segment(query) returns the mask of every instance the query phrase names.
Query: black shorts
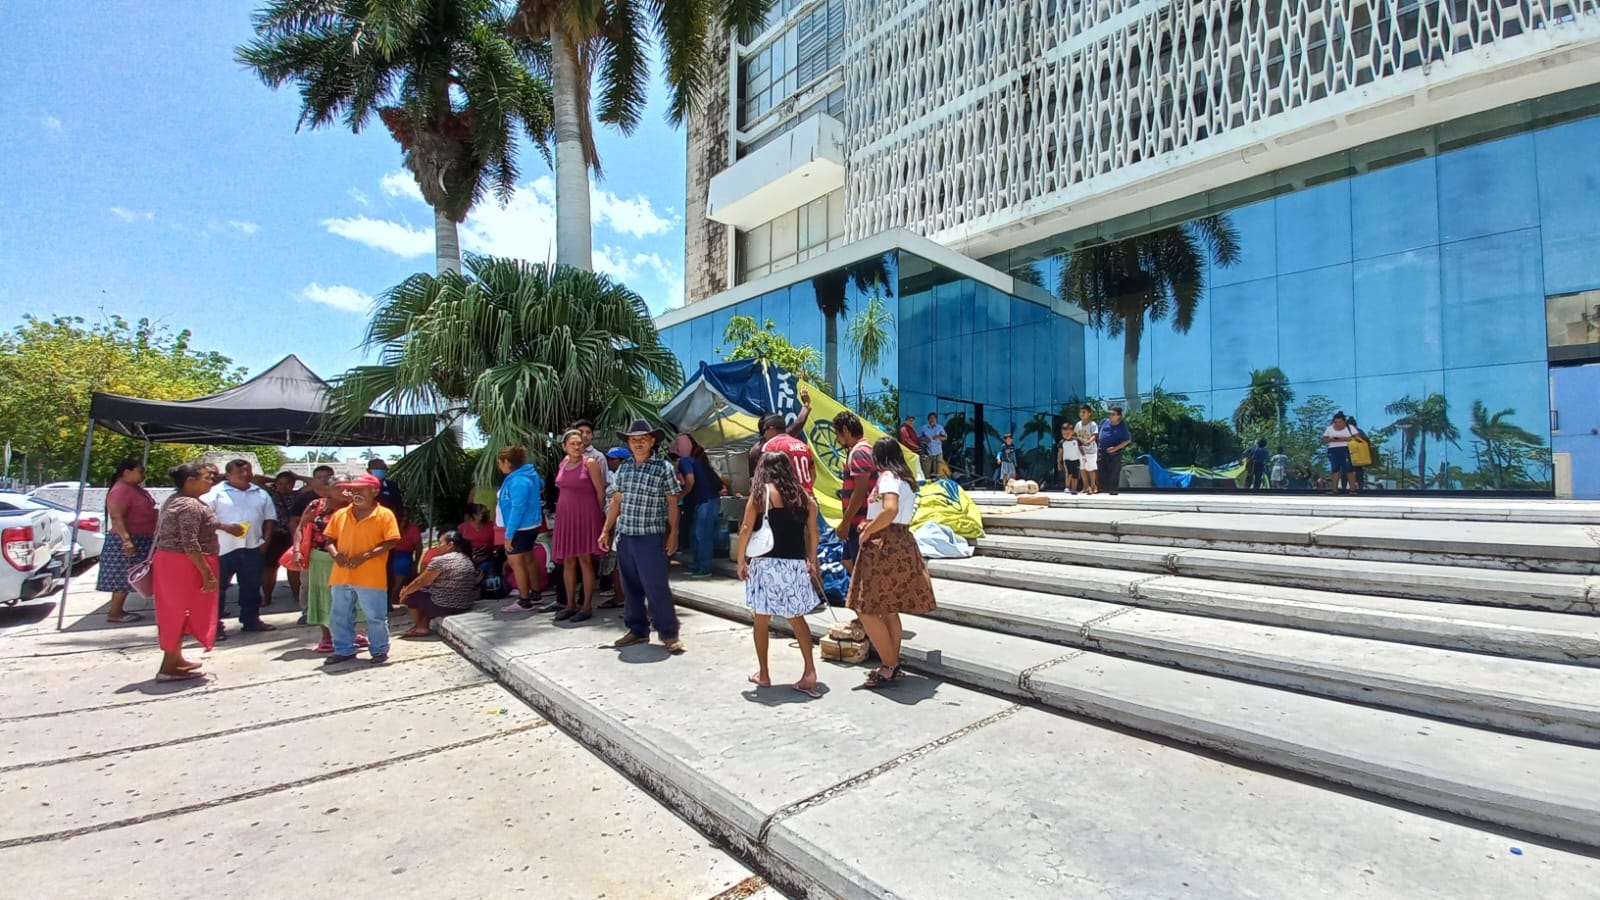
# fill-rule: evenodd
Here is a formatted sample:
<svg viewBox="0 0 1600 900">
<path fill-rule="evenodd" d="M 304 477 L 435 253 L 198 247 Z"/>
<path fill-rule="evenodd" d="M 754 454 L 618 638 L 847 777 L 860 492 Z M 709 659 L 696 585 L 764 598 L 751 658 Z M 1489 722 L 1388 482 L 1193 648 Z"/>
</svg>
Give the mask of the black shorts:
<svg viewBox="0 0 1600 900">
<path fill-rule="evenodd" d="M 1080 475 L 1080 461 L 1075 459 L 1065 460 L 1066 471 L 1069 477 L 1076 478 Z"/>
<path fill-rule="evenodd" d="M 285 529 L 275 528 L 267 544 L 264 556 L 266 567 L 276 567 L 281 557 L 292 545 L 293 541 L 289 532 Z"/>
<path fill-rule="evenodd" d="M 850 531 L 850 536 L 844 543 L 842 560 L 853 562 L 858 558 L 860 544 L 860 532 L 866 523 L 866 519 L 856 523 Z"/>
<path fill-rule="evenodd" d="M 508 554 L 519 554 L 526 553 L 532 550 L 535 544 L 538 530 L 536 526 L 516 531 L 510 538 L 507 549 Z"/>
</svg>

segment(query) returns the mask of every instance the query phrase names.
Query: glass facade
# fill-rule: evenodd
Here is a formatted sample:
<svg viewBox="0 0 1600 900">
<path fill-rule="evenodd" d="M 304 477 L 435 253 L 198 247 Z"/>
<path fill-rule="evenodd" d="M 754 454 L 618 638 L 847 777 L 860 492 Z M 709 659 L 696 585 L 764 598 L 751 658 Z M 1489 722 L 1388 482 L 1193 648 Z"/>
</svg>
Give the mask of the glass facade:
<svg viewBox="0 0 1600 900">
<path fill-rule="evenodd" d="M 736 258 L 736 283 L 742 283 L 762 277 L 842 246 L 844 242 L 844 192 L 841 188 L 747 231 L 738 232 Z"/>
<path fill-rule="evenodd" d="M 824 0 L 777 37 L 743 59 L 739 67 L 739 91 L 738 126 L 745 129 L 786 100 L 819 80 L 842 63 L 845 40 L 845 17 L 844 0 Z"/>
<path fill-rule="evenodd" d="M 1039 466 L 1052 459 L 1053 414 L 1084 396 L 1084 326 L 1064 315 L 1041 289 L 1033 299 L 1012 295 L 903 251 L 895 251 L 661 329 L 663 343 L 676 354 L 688 374 L 702 362 L 721 361 L 728 351 L 723 335 L 734 316 L 747 316 L 787 338 L 794 345 L 814 348 L 819 371 L 826 352 L 826 321 L 817 304 L 818 289 L 843 284 L 848 312 L 837 322 L 839 382 L 834 393 L 851 406 L 893 428 L 900 416 L 914 415 L 921 423 L 929 412 L 939 413 L 951 435 L 951 463 L 968 471 L 991 472 L 993 464 L 973 466 L 976 460 L 992 459 L 1004 432 L 1013 431 L 1025 453 L 1032 451 Z M 895 339 L 887 358 L 875 368 L 863 371 L 846 338 L 849 318 L 864 308 L 875 294 L 885 300 L 894 320 Z M 876 288 L 867 272 L 880 272 L 885 276 Z M 973 453 L 979 433 L 984 434 L 983 452 Z"/>
</svg>

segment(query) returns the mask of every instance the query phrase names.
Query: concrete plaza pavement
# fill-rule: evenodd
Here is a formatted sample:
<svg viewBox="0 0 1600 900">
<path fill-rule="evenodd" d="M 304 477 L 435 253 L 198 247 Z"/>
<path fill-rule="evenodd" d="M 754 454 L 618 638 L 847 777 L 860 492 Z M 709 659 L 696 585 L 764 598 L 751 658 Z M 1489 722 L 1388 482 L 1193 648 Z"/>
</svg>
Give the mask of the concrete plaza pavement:
<svg viewBox="0 0 1600 900">
<path fill-rule="evenodd" d="M 210 676 L 202 682 L 156 683 L 156 630 L 146 602 L 129 603 L 148 618 L 134 626 L 110 626 L 103 621 L 107 595 L 92 591 L 92 571 L 74 584 L 67 629 L 55 631 L 55 604 L 48 601 L 0 610 L 0 864 L 11 885 L 33 897 L 285 897 L 308 893 L 365 896 L 724 899 L 781 896 L 750 870 L 438 640 L 395 641 L 390 666 L 371 667 L 363 660 L 326 670 L 313 650 L 315 630 L 297 626 L 283 587 L 268 618 L 280 631 L 231 638 L 203 659 Z"/>
</svg>

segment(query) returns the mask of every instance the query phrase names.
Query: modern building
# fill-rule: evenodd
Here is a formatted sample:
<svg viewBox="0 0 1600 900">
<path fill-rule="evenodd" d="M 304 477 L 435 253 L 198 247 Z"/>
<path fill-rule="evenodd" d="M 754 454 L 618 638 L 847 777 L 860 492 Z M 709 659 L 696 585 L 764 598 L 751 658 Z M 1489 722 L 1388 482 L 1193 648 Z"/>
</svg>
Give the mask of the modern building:
<svg viewBox="0 0 1600 900">
<path fill-rule="evenodd" d="M 1600 405 L 1593 402 L 1600 362 L 1600 0 L 778 0 L 761 35 L 727 42 L 726 91 L 707 104 L 689 127 L 687 303 L 657 321 L 685 368 L 722 357 L 726 324 L 743 314 L 821 352 L 838 333 L 837 393 L 894 402 L 903 415 L 956 417 L 968 467 L 981 468 L 1007 430 L 1043 464 L 1058 414 L 1082 401 L 1144 406 L 1142 442 L 1164 467 L 1221 465 L 1259 437 L 1290 458 L 1292 484 L 1313 485 L 1324 465 L 1315 437 L 1333 410 L 1345 409 L 1378 441 L 1379 463 L 1366 474 L 1378 486 L 1600 493 Z M 895 321 L 895 348 L 869 372 L 848 352 L 847 324 L 877 296 Z"/>
</svg>

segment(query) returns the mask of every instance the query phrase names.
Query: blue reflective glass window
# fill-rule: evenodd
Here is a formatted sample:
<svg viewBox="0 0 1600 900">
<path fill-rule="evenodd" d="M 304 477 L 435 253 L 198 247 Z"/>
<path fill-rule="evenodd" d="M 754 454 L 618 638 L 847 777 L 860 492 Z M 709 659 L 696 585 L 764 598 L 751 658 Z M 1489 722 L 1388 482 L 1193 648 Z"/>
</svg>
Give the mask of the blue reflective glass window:
<svg viewBox="0 0 1600 900">
<path fill-rule="evenodd" d="M 1281 273 L 1295 272 L 1347 262 L 1351 259 L 1351 202 L 1349 180 L 1341 180 L 1292 192 L 1276 198 L 1276 236 L 1277 270 Z"/>
<path fill-rule="evenodd" d="M 1483 144 L 1458 149 L 1443 154 L 1437 158 L 1441 238 L 1450 241 L 1527 228 L 1538 224 L 1538 194 L 1536 182 L 1532 134 L 1522 134 Z"/>
<path fill-rule="evenodd" d="M 1279 366 L 1293 378 L 1316 378 L 1355 372 L 1356 358 L 1352 293 L 1352 267 L 1346 264 L 1282 276 L 1278 280 L 1279 338 Z"/>
<path fill-rule="evenodd" d="M 1031 406 L 1037 402 L 1037 379 L 1042 370 L 1037 352 L 1039 336 L 1046 333 L 1042 329 L 1032 326 L 1010 328 L 1011 340 L 1011 355 L 994 374 L 989 387 L 992 398 L 984 402 L 1021 406 Z M 1009 382 L 1009 390 L 1006 385 L 1002 381 Z"/>
<path fill-rule="evenodd" d="M 1449 462 L 1468 472 L 1483 471 L 1493 477 L 1494 467 L 1487 464 L 1481 444 L 1474 446 L 1476 438 L 1471 432 L 1473 402 L 1482 402 L 1487 417 L 1510 410 L 1501 420 L 1533 433 L 1548 447 L 1549 441 L 1549 369 L 1547 363 L 1539 362 L 1448 370 L 1444 373 L 1445 393 L 1449 403 L 1450 420 L 1460 432 L 1459 447 L 1447 445 L 1444 449 Z M 1529 466 L 1526 473 L 1547 482 L 1550 477 L 1548 468 L 1535 469 Z M 1437 469 L 1430 443 L 1430 470 L 1436 473 Z M 1500 487 L 1514 487 L 1504 483 L 1507 472 L 1502 468 Z"/>
<path fill-rule="evenodd" d="M 1357 370 L 1365 375 L 1436 369 L 1443 367 L 1443 320 L 1438 247 L 1431 247 L 1357 261 L 1354 266 L 1355 353 Z"/>
<path fill-rule="evenodd" d="M 1351 219 L 1354 256 L 1360 259 L 1437 244 L 1439 235 L 1438 183 L 1435 158 L 1425 158 L 1358 176 L 1351 180 Z"/>
<path fill-rule="evenodd" d="M 1102 359 L 1104 354 L 1105 341 L 1099 332 L 1085 326 L 1084 333 L 1084 368 L 1085 374 L 1084 397 L 1097 397 L 1104 396 Z"/>
<path fill-rule="evenodd" d="M 1209 280 L 1211 285 L 1229 285 L 1271 276 L 1277 272 L 1276 249 L 1277 236 L 1275 206 L 1273 201 L 1267 200 L 1225 213 L 1238 233 L 1240 258 L 1232 267 L 1211 266 Z"/>
<path fill-rule="evenodd" d="M 1545 293 L 1559 294 L 1600 288 L 1600 259 L 1595 250 L 1600 247 L 1600 116 L 1556 126 L 1534 134 L 1544 255 Z"/>
<path fill-rule="evenodd" d="M 903 389 L 900 393 L 900 408 L 899 412 L 902 419 L 908 415 L 917 417 L 919 425 L 925 421 L 926 412 L 935 408 L 935 399 L 931 393 L 923 392 L 909 392 Z"/>
<path fill-rule="evenodd" d="M 1150 350 L 1141 364 L 1141 376 L 1145 383 L 1142 389 L 1149 390 L 1160 384 L 1165 390 L 1190 391 L 1208 391 L 1211 387 L 1211 336 L 1212 294 L 1208 292 L 1201 296 L 1189 332 L 1181 333 L 1174 329 L 1170 320 L 1148 324 Z"/>
<path fill-rule="evenodd" d="M 937 285 L 933 289 L 936 319 L 939 324 L 939 338 L 968 335 L 974 333 L 973 322 L 974 313 L 969 303 L 964 308 L 962 295 L 963 287 L 962 282 L 950 282 Z"/>
<path fill-rule="evenodd" d="M 1125 333 L 1114 337 L 1100 336 L 1097 342 L 1099 346 L 1099 389 L 1093 396 L 1107 399 L 1124 398 L 1127 393 L 1124 374 Z M 1148 325 L 1142 336 L 1138 364 L 1138 390 L 1142 393 L 1147 393 L 1152 385 L 1150 378 L 1151 353 L 1153 337 Z"/>
<path fill-rule="evenodd" d="M 1305 404 L 1311 399 L 1318 396 L 1326 397 L 1337 407 L 1351 414 L 1350 407 L 1354 406 L 1357 400 L 1356 383 L 1354 378 L 1296 381 L 1293 385 L 1296 397 L 1290 413 L 1293 418 L 1293 407 Z M 1361 426 L 1365 428 L 1373 428 L 1373 422 L 1361 421 Z"/>
<path fill-rule="evenodd" d="M 1357 418 L 1359 425 L 1371 435 L 1389 427 L 1398 417 L 1387 410 L 1389 406 L 1408 397 L 1416 401 L 1422 401 L 1430 395 L 1444 392 L 1444 373 L 1440 371 L 1420 371 L 1402 374 L 1365 376 L 1356 379 L 1356 397 L 1354 402 L 1346 405 L 1346 411 Z M 1385 465 L 1404 467 L 1409 463 L 1403 455 L 1403 442 L 1399 433 L 1387 438 L 1380 438 L 1379 452 Z M 1409 461 L 1410 468 L 1414 471 L 1416 461 L 1414 455 Z"/>
<path fill-rule="evenodd" d="M 1211 306 L 1212 388 L 1216 390 L 1248 386 L 1251 370 L 1279 365 L 1277 340 L 1278 326 L 1277 279 L 1269 278 L 1245 283 L 1213 287 L 1210 293 Z M 1177 389 L 1178 385 L 1167 385 L 1167 389 Z"/>
<path fill-rule="evenodd" d="M 1441 248 L 1444 343 L 1444 360 L 1446 368 L 1546 359 L 1546 338 L 1538 230 L 1525 230 L 1448 244 Z"/>
<path fill-rule="evenodd" d="M 720 336 L 715 330 L 715 326 L 711 316 L 703 315 L 689 322 L 690 339 L 681 359 L 687 371 L 693 371 L 701 360 L 709 360 Z"/>
<path fill-rule="evenodd" d="M 1210 418 L 1231 421 L 1235 411 L 1249 393 L 1245 387 L 1189 394 L 1189 401 L 1195 403 L 1203 403 L 1208 409 Z M 1171 462 L 1175 465 L 1183 463 Z M 1201 400 L 1202 396 L 1208 399 Z"/>
<path fill-rule="evenodd" d="M 931 362 L 934 391 L 938 395 L 946 397 L 961 397 L 963 371 L 959 363 L 963 356 L 972 355 L 964 352 L 963 340 L 958 338 L 944 338 L 934 342 L 935 356 Z"/>
<path fill-rule="evenodd" d="M 1053 316 L 1051 331 L 1051 347 L 1048 362 L 1052 372 L 1052 388 L 1048 408 L 1055 409 L 1070 399 L 1083 396 L 1085 390 L 1083 349 L 1085 341 L 1085 333 L 1082 326 L 1064 316 Z"/>
<path fill-rule="evenodd" d="M 771 321 L 777 332 L 792 340 L 789 290 L 784 289 L 764 294 L 759 297 L 761 322 Z"/>
<path fill-rule="evenodd" d="M 981 330 L 1010 327 L 1012 323 L 1012 307 L 1017 301 L 1009 295 L 987 285 L 975 284 L 976 300 L 979 310 L 976 327 Z"/>
<path fill-rule="evenodd" d="M 791 286 L 787 289 L 789 316 L 789 336 L 791 343 L 797 346 L 808 345 L 814 348 L 820 360 L 825 353 L 825 319 L 816 305 L 815 293 L 808 280 Z M 841 333 L 844 326 L 839 325 Z"/>
</svg>

